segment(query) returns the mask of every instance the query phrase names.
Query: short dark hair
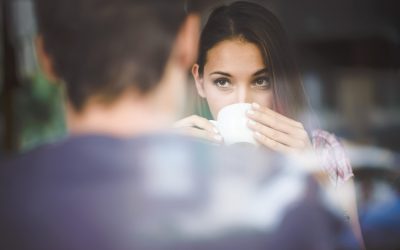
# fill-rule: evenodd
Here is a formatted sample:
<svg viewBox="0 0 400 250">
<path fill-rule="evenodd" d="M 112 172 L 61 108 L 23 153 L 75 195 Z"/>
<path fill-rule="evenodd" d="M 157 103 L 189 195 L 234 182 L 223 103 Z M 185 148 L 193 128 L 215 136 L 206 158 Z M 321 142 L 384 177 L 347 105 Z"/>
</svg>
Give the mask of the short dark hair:
<svg viewBox="0 0 400 250">
<path fill-rule="evenodd" d="M 288 38 L 279 20 L 272 12 L 260 5 L 252 2 L 237 1 L 229 5 L 225 5 L 218 7 L 212 11 L 204 28 L 201 34 L 198 60 L 199 70 L 199 74 L 202 76 L 207 58 L 208 51 L 222 41 L 233 39 L 240 39 L 255 44 L 259 49 L 266 65 L 271 66 L 272 79 L 272 83 L 274 94 L 274 104 L 276 111 L 293 118 L 298 118 L 308 105 L 301 80 L 300 75 L 294 60 Z"/>
<path fill-rule="evenodd" d="M 44 48 L 52 60 L 55 72 L 65 83 L 68 98 L 75 109 L 80 110 L 84 105 L 88 98 L 94 95 L 101 97 L 104 101 L 112 101 L 126 89 L 135 88 L 144 94 L 153 89 L 160 79 L 176 35 L 188 12 L 199 11 L 199 4 L 194 4 L 189 1 L 177 0 L 59 0 L 35 0 L 39 31 L 44 40 Z"/>
</svg>

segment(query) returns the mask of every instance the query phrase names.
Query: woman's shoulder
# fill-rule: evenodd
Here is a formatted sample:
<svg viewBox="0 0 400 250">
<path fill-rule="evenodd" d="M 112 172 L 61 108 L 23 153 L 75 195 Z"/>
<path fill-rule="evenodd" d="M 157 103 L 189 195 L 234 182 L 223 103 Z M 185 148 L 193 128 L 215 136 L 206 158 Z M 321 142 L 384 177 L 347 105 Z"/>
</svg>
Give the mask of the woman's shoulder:
<svg viewBox="0 0 400 250">
<path fill-rule="evenodd" d="M 323 147 L 325 146 L 338 147 L 342 147 L 338 139 L 334 134 L 324 130 L 320 129 L 316 129 L 311 132 L 311 137 L 314 149 L 315 148 Z"/>
<path fill-rule="evenodd" d="M 352 168 L 350 162 L 343 146 L 338 139 L 334 134 L 324 130 L 320 129 L 316 129 L 311 132 L 311 138 L 313 147 L 321 161 L 321 165 L 328 174 L 333 184 L 338 185 L 349 179 L 353 176 Z"/>
</svg>

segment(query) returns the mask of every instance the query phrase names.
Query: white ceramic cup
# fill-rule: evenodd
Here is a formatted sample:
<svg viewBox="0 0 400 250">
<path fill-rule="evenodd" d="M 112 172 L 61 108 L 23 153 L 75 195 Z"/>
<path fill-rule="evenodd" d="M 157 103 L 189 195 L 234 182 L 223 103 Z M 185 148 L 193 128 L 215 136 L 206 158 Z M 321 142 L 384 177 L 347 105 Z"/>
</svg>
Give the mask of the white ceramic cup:
<svg viewBox="0 0 400 250">
<path fill-rule="evenodd" d="M 246 114 L 247 110 L 251 109 L 251 104 L 247 103 L 237 103 L 230 105 L 226 106 L 220 110 L 217 116 L 217 120 L 210 120 L 210 122 L 214 124 L 219 131 L 224 140 L 225 144 L 229 145 L 237 143 L 248 143 L 258 145 L 256 141 L 253 136 L 253 131 L 247 127 L 248 118 Z"/>
</svg>

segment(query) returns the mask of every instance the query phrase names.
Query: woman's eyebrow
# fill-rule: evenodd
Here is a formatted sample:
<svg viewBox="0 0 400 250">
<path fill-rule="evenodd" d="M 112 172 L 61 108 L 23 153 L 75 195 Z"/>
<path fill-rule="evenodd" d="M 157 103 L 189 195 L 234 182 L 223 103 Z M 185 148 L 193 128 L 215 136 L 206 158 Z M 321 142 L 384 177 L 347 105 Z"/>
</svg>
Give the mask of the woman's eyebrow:
<svg viewBox="0 0 400 250">
<path fill-rule="evenodd" d="M 262 69 L 261 69 L 257 71 L 254 73 L 253 72 L 253 76 L 256 76 L 270 72 L 268 70 L 268 68 L 264 68 Z"/>
<path fill-rule="evenodd" d="M 210 75 L 216 74 L 223 75 L 229 77 L 230 77 L 232 76 L 228 73 L 219 71 L 216 71 L 209 74 Z"/>
</svg>

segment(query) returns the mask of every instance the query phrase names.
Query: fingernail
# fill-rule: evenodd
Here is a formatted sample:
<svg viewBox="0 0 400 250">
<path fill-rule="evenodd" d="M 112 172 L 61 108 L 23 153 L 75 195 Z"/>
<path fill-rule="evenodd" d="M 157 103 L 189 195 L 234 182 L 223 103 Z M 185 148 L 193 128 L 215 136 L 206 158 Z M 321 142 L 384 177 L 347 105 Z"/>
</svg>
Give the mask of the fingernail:
<svg viewBox="0 0 400 250">
<path fill-rule="evenodd" d="M 252 103 L 252 107 L 255 109 L 259 109 L 260 107 L 261 106 L 257 103 Z"/>
<path fill-rule="evenodd" d="M 256 124 L 255 121 L 254 121 L 250 119 L 248 119 L 248 124 L 252 126 L 254 126 Z"/>
<path fill-rule="evenodd" d="M 255 115 L 255 114 L 254 110 L 249 109 L 247 112 L 247 113 L 251 115 Z"/>
</svg>

